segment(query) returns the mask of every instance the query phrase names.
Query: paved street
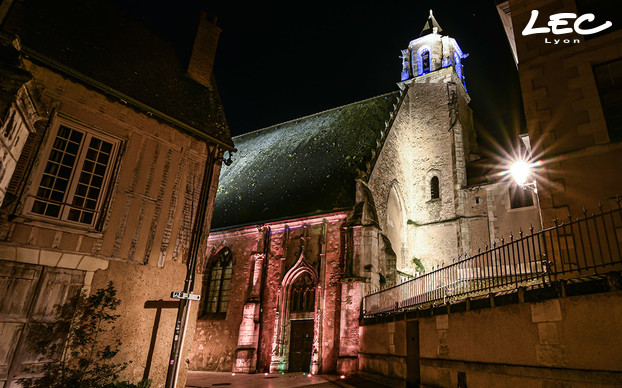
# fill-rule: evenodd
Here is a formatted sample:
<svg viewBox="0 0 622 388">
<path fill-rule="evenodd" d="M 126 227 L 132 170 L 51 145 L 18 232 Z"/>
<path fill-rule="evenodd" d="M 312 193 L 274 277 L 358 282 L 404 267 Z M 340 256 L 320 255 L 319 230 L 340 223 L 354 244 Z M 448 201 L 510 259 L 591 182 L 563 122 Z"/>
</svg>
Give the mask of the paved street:
<svg viewBox="0 0 622 388">
<path fill-rule="evenodd" d="M 193 371 L 188 373 L 186 388 L 222 387 L 233 388 L 278 388 L 301 387 L 326 388 L 334 388 L 338 387 L 349 388 L 380 388 L 385 387 L 381 384 L 370 381 L 358 376 L 354 376 L 343 379 L 335 375 L 320 375 L 310 376 L 299 373 L 271 374 L 266 375 L 262 373 L 258 374 L 240 374 L 232 375 L 231 373 L 215 372 L 201 372 Z"/>
</svg>

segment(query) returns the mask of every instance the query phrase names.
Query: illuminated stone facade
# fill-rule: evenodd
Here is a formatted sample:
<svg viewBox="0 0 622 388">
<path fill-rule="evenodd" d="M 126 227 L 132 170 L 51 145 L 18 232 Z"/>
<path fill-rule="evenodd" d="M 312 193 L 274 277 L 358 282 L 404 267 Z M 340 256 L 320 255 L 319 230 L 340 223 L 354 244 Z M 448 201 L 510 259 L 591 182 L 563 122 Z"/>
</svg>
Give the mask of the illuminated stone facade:
<svg viewBox="0 0 622 388">
<path fill-rule="evenodd" d="M 615 200 L 622 192 L 619 164 L 622 159 L 622 126 L 620 120 L 622 85 L 620 77 L 622 66 L 622 24 L 615 4 L 603 1 L 511 0 L 498 2 L 497 6 L 518 66 L 527 127 L 534 149 L 534 158 L 541 160 L 544 166 L 537 174 L 538 191 L 544 227 L 552 226 L 556 218 L 564 222 L 570 214 L 581 216 L 584 208 L 593 209 L 600 203 L 605 209 L 618 207 Z M 574 28 L 575 18 L 568 18 L 569 33 L 558 34 L 546 33 L 522 35 L 534 11 L 539 11 L 536 27 L 546 26 L 550 16 L 557 14 L 581 16 L 590 13 L 594 15 L 594 22 L 581 24 L 584 29 L 598 27 L 611 20 L 612 26 L 597 34 L 578 34 Z M 555 39 L 560 40 L 559 44 L 552 43 Z"/>
<path fill-rule="evenodd" d="M 79 293 L 104 288 L 112 280 L 120 300 L 116 329 L 98 338 L 104 343 L 122 342 L 116 362 L 129 364 L 120 377 L 133 382 L 150 378 L 153 388 L 165 385 L 178 302 L 170 300 L 171 292 L 183 290 L 191 235 L 203 178 L 213 177 L 205 181 L 211 195 L 208 205 L 213 205 L 220 167 L 218 157 L 233 146 L 214 85 L 208 82 L 201 84 L 188 77 L 213 80 L 210 66 L 195 66 L 186 71 L 187 58 L 178 58 L 171 44 L 108 2 L 72 2 L 62 5 L 35 0 L 27 5 L 14 3 L 8 15 L 2 12 L 0 90 L 0 320 L 0 386 L 19 387 L 17 380 L 36 375 L 40 357 L 28 346 L 28 332 L 42 326 L 59 324 L 55 309 Z M 218 27 L 199 13 L 190 16 L 203 32 L 196 41 L 217 39 Z M 184 351 L 189 349 L 195 321 L 189 323 Z M 178 385 L 184 386 L 186 363 L 181 363 Z M 214 56 L 209 50 L 197 54 L 200 59 Z M 154 97 L 154 91 L 171 98 Z M 75 15 L 80 15 L 80 23 L 75 26 Z M 197 67 L 201 67 L 202 77 L 196 76 Z"/>
<path fill-rule="evenodd" d="M 469 166 L 480 161 L 468 96 L 463 81 L 461 60 L 465 57 L 455 40 L 444 35 L 431 14 L 421 35 L 402 50 L 403 68 L 399 90 L 233 138 L 239 151 L 230 167 L 223 168 L 217 198 L 207 261 L 203 265 L 205 284 L 190 361 L 190 369 L 243 372 L 308 371 L 315 373 L 355 373 L 358 367 L 360 305 L 364 294 L 431 270 L 499 241 L 521 227 L 539 230 L 538 203 L 512 208 L 509 182 L 502 181 L 488 169 L 468 176 Z M 305 275 L 315 284 L 314 305 L 304 312 L 296 311 L 298 282 Z M 217 263 L 223 252 L 232 252 L 231 279 Z"/>
</svg>

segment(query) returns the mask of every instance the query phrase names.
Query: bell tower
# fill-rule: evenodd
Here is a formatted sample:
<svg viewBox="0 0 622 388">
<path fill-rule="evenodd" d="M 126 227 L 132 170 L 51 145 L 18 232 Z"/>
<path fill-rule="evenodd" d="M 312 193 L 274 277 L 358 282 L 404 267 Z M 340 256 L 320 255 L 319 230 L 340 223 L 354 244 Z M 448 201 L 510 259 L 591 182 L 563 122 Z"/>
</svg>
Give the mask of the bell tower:
<svg viewBox="0 0 622 388">
<path fill-rule="evenodd" d="M 406 81 L 438 70 L 442 68 L 453 67 L 460 81 L 464 84 L 464 80 L 462 68 L 462 59 L 466 58 L 469 54 L 464 54 L 454 38 L 442 35 L 443 30 L 435 18 L 431 9 L 430 13 L 418 38 L 416 38 L 409 42 L 408 47 L 402 50 L 402 64 L 401 81 Z"/>
</svg>

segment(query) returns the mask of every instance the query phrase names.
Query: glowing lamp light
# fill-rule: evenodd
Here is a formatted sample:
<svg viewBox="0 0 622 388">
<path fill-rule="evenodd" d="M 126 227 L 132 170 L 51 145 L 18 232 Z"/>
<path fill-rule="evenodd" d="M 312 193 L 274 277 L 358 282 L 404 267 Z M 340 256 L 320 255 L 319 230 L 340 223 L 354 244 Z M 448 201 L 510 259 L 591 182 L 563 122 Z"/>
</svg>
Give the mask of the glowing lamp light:
<svg viewBox="0 0 622 388">
<path fill-rule="evenodd" d="M 263 374 L 266 376 L 268 376 L 270 374 L 266 372 L 266 373 Z"/>
<path fill-rule="evenodd" d="M 235 376 L 237 374 L 233 373 L 232 372 L 232 376 Z"/>
<path fill-rule="evenodd" d="M 341 375 L 340 377 L 341 379 L 345 379 L 345 375 Z"/>
<path fill-rule="evenodd" d="M 519 186 L 523 187 L 528 178 L 531 173 L 531 168 L 532 166 L 528 163 L 522 160 L 515 161 L 510 167 L 510 172 L 513 178 Z"/>
</svg>

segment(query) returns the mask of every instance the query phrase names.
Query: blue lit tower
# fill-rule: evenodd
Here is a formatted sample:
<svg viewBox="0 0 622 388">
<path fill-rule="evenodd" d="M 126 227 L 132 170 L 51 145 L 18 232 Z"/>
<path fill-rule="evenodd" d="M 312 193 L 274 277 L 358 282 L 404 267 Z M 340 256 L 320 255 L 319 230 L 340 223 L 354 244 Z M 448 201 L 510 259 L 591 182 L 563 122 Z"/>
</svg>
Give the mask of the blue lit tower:
<svg viewBox="0 0 622 388">
<path fill-rule="evenodd" d="M 418 38 L 409 42 L 407 49 L 402 50 L 402 63 L 403 67 L 401 75 L 401 82 L 433 72 L 442 68 L 453 66 L 459 79 L 464 83 L 464 79 L 462 69 L 462 59 L 469 55 L 464 54 L 454 38 L 442 35 L 442 29 L 434 17 L 431 9 L 429 16 Z"/>
</svg>

